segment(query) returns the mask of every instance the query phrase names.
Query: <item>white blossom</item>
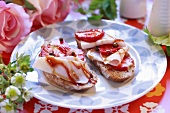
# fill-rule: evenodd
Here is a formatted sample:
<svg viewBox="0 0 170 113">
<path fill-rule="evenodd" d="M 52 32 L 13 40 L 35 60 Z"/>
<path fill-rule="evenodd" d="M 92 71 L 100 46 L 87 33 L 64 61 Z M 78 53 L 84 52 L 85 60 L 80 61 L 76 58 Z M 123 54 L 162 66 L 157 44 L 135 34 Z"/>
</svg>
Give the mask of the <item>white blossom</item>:
<svg viewBox="0 0 170 113">
<path fill-rule="evenodd" d="M 23 93 L 22 97 L 26 102 L 30 101 L 30 100 L 33 96 L 33 92 L 29 91 L 31 90 L 27 90 Z"/>
<path fill-rule="evenodd" d="M 4 101 L 0 103 L 0 112 L 3 113 L 15 113 L 13 106 L 8 102 L 10 101 L 6 99 L 5 101 L 4 99 Z"/>
<path fill-rule="evenodd" d="M 15 86 L 21 88 L 19 87 L 24 87 L 26 82 L 26 75 L 25 74 L 17 73 L 11 78 L 11 83 Z"/>
<path fill-rule="evenodd" d="M 20 90 L 16 87 L 11 85 L 12 86 L 7 87 L 6 91 L 5 92 L 6 97 L 7 96 L 13 101 L 17 100 L 19 95 L 21 95 L 21 94 Z"/>
</svg>

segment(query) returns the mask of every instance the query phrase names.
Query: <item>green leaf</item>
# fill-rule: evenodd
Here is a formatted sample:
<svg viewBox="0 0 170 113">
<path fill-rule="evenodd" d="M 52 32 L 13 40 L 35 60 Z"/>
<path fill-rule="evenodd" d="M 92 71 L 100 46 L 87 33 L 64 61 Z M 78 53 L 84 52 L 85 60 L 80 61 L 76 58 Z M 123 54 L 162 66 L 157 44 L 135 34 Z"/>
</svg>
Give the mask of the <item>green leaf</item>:
<svg viewBox="0 0 170 113">
<path fill-rule="evenodd" d="M 100 9 L 103 3 L 103 1 L 106 1 L 104 0 L 92 0 L 89 6 L 89 10 L 93 10 L 91 11 L 98 9 Z"/>
<path fill-rule="evenodd" d="M 115 0 L 105 0 L 102 5 L 102 9 L 99 10 L 101 11 L 99 12 L 104 13 L 105 17 L 106 18 L 111 19 L 115 19 L 117 16 L 117 9 L 116 11 L 117 6 L 115 2 Z"/>
<path fill-rule="evenodd" d="M 35 69 L 31 68 L 30 67 L 29 72 L 31 72 Z"/>
<path fill-rule="evenodd" d="M 18 103 L 23 103 L 24 102 L 24 98 L 23 100 L 22 96 L 19 96 L 17 100 L 15 101 Z"/>
<path fill-rule="evenodd" d="M 159 37 L 156 37 L 151 34 L 147 28 L 146 29 L 145 27 L 144 32 L 148 34 L 149 38 L 156 44 L 162 44 L 160 45 L 170 46 L 170 34 L 168 35 L 163 36 Z"/>
<path fill-rule="evenodd" d="M 170 46 L 166 46 L 166 51 L 168 56 L 170 56 Z"/>
<path fill-rule="evenodd" d="M 13 104 L 14 111 L 16 111 L 17 107 L 17 105 L 15 104 Z"/>
<path fill-rule="evenodd" d="M 84 15 L 88 13 L 81 7 L 80 7 L 75 11 L 78 12 L 79 12 Z"/>
<path fill-rule="evenodd" d="M 28 89 L 29 91 L 33 89 L 34 88 L 30 88 Z"/>
<path fill-rule="evenodd" d="M 113 15 L 112 14 L 113 18 L 111 19 L 115 19 L 117 16 L 117 5 L 115 0 L 110 0 L 110 8 Z"/>
<path fill-rule="evenodd" d="M 10 96 L 8 95 L 5 96 L 7 97 L 5 98 L 10 99 Z"/>
<path fill-rule="evenodd" d="M 88 17 L 88 20 L 99 20 L 104 16 L 102 15 L 95 15 Z"/>
<path fill-rule="evenodd" d="M 170 34 L 168 35 L 163 36 L 159 37 L 155 37 L 151 34 L 147 28 L 146 27 L 143 31 L 148 34 L 148 36 L 155 44 L 159 44 L 167 46 L 166 47 L 166 51 L 168 56 L 170 56 Z"/>
<path fill-rule="evenodd" d="M 35 10 L 36 9 L 32 4 L 27 1 L 29 0 L 25 0 L 25 4 L 24 4 L 27 9 L 31 10 Z"/>
<path fill-rule="evenodd" d="M 117 16 L 117 9 L 116 11 L 117 6 L 115 0 L 91 0 L 89 5 L 89 9 L 85 10 L 84 10 L 80 5 L 77 11 L 84 15 L 87 15 L 89 21 L 90 20 L 100 20 L 101 18 L 110 19 L 115 19 Z M 99 14 L 98 12 L 99 9 Z M 100 16 L 95 16 L 98 15 Z M 89 15 L 91 16 L 88 16 Z"/>
</svg>

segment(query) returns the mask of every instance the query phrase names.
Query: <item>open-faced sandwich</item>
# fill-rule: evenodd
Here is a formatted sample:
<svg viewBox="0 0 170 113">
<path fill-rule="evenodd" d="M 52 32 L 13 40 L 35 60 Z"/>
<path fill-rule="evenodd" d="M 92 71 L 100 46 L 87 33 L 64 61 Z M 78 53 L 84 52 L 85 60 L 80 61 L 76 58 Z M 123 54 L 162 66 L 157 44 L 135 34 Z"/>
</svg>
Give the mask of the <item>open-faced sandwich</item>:
<svg viewBox="0 0 170 113">
<path fill-rule="evenodd" d="M 84 52 L 80 49 L 75 48 L 71 48 L 64 40 L 65 39 L 59 38 L 61 39 L 54 40 L 50 42 L 46 42 L 41 48 L 41 50 L 38 57 L 35 61 L 33 65 L 34 68 L 38 69 L 43 71 L 48 81 L 52 84 L 56 86 L 60 86 L 69 90 L 83 90 L 88 89 L 94 86 L 95 86 L 96 82 L 97 82 L 97 78 L 94 72 L 90 70 L 90 69 L 86 63 L 86 61 Z"/>
<path fill-rule="evenodd" d="M 113 80 L 111 81 L 121 82 L 126 80 L 131 77 L 134 73 L 135 64 L 133 59 L 128 52 L 129 48 L 127 44 L 124 41 L 124 40 L 113 37 L 106 33 L 101 29 L 88 29 L 90 30 L 85 30 L 77 31 L 75 34 L 75 39 L 79 48 L 83 50 L 86 54 L 87 57 L 93 62 L 100 72 L 103 75 L 108 79 Z"/>
</svg>

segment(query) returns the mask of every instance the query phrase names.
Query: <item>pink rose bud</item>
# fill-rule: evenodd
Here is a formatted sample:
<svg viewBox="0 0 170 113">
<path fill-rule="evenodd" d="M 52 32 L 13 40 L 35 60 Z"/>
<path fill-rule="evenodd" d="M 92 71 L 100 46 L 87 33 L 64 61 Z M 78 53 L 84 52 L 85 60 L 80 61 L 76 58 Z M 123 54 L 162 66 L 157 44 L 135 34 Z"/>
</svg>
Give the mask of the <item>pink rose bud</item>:
<svg viewBox="0 0 170 113">
<path fill-rule="evenodd" d="M 70 10 L 70 4 L 71 0 L 28 0 L 28 2 L 32 4 L 36 9 L 36 11 L 33 11 L 27 10 L 27 13 L 32 17 L 30 18 L 34 21 L 33 22 L 32 30 L 35 30 L 42 27 L 53 23 L 60 22 L 64 20 L 68 14 Z"/>
<path fill-rule="evenodd" d="M 0 35 L 0 53 L 5 52 L 10 53 L 8 52 L 12 52 L 12 51 L 17 44 L 30 32 L 30 29 L 32 25 L 32 23 L 30 19 L 28 14 L 26 13 L 22 7 L 22 6 L 17 5 L 12 3 L 6 4 L 5 2 L 1 1 L 0 2 Z"/>
</svg>

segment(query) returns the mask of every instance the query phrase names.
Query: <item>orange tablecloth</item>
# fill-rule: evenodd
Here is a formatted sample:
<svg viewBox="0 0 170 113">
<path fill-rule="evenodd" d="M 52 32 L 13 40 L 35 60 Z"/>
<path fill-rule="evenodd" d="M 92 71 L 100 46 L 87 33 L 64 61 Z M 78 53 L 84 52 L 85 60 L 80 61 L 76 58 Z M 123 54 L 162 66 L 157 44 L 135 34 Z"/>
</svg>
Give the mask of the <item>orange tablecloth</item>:
<svg viewBox="0 0 170 113">
<path fill-rule="evenodd" d="M 125 104 L 120 106 L 103 109 L 92 110 L 80 109 L 73 109 L 65 108 L 57 106 L 54 106 L 50 104 L 44 102 L 35 98 L 34 98 L 29 102 L 24 104 L 24 106 L 23 111 L 20 111 L 20 113 L 81 113 L 79 112 L 88 113 L 131 113 L 148 113 L 152 112 L 157 113 L 169 113 L 170 111 L 170 68 L 170 57 L 167 56 L 167 69 L 165 74 L 163 78 L 157 86 L 152 90 L 148 93 L 142 97 L 130 103 Z M 126 20 L 128 19 L 121 19 L 119 20 L 125 23 L 136 27 L 140 29 L 143 29 L 146 18 L 141 18 L 143 19 Z M 3 56 L 5 63 L 8 63 L 10 58 L 10 54 L 4 53 Z M 165 50 L 164 46 L 163 49 Z"/>
</svg>

